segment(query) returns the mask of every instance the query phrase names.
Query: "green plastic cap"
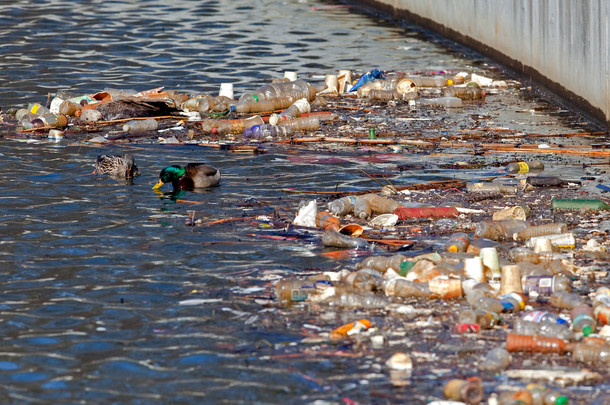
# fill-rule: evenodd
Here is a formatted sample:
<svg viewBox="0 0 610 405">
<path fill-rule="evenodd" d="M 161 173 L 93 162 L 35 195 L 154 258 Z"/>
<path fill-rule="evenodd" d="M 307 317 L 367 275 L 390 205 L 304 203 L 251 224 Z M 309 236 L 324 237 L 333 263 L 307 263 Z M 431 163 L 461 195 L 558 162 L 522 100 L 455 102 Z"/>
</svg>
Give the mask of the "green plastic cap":
<svg viewBox="0 0 610 405">
<path fill-rule="evenodd" d="M 412 261 L 405 261 L 400 264 L 400 270 L 398 271 L 399 275 L 403 276 L 403 278 L 414 265 L 416 263 Z"/>
<path fill-rule="evenodd" d="M 565 396 L 558 396 L 554 403 L 556 405 L 566 405 L 569 403 L 569 399 Z"/>
<path fill-rule="evenodd" d="M 593 329 L 589 326 L 585 326 L 582 331 L 584 336 L 588 336 L 593 333 Z"/>
</svg>

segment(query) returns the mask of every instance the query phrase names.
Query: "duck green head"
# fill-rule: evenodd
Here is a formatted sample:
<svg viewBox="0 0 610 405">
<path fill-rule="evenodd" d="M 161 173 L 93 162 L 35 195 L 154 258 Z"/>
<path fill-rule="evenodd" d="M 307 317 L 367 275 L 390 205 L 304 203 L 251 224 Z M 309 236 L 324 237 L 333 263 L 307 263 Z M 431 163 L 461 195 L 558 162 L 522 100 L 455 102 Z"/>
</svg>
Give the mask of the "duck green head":
<svg viewBox="0 0 610 405">
<path fill-rule="evenodd" d="M 165 168 L 161 171 L 159 176 L 159 180 L 153 188 L 155 190 L 161 187 L 164 183 L 174 182 L 178 181 L 186 172 L 185 168 L 181 166 L 176 165 L 172 165 Z"/>
</svg>

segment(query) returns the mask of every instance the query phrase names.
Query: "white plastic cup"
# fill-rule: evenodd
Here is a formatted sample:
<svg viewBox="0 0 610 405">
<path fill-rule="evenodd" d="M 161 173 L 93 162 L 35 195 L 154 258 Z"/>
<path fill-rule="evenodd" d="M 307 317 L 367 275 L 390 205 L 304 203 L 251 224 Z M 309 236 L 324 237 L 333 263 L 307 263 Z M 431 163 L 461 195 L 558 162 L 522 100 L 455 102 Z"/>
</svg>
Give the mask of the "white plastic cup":
<svg viewBox="0 0 610 405">
<path fill-rule="evenodd" d="M 464 261 L 464 273 L 466 277 L 477 281 L 478 282 L 485 282 L 486 280 L 485 274 L 484 272 L 482 258 L 480 257 L 473 257 L 471 258 L 466 258 Z"/>
<path fill-rule="evenodd" d="M 518 293 L 523 293 L 522 287 L 521 276 L 519 267 L 516 265 L 506 265 L 502 266 L 500 287 L 499 288 L 499 294 L 507 294 L 515 292 Z"/>
<path fill-rule="evenodd" d="M 497 279 L 501 278 L 501 272 L 498 254 L 496 247 L 486 247 L 481 249 L 480 250 L 480 256 L 482 260 L 483 265 L 485 266 L 490 270 L 491 274 L 490 273 L 491 278 Z"/>
<path fill-rule="evenodd" d="M 550 239 L 542 237 L 543 238 L 537 238 L 534 242 L 534 252 L 536 253 L 547 252 L 551 252 L 553 251 L 553 247 Z"/>
<path fill-rule="evenodd" d="M 223 96 L 232 99 L 234 99 L 234 93 L 233 84 L 231 83 L 221 83 L 220 85 L 219 96 Z"/>
<path fill-rule="evenodd" d="M 352 85 L 352 81 L 351 72 L 350 70 L 339 70 L 338 81 L 338 91 L 340 94 L 348 92 Z"/>
<path fill-rule="evenodd" d="M 285 71 L 284 74 L 284 78 L 289 80 L 292 81 L 296 81 L 298 76 L 296 71 Z"/>
<path fill-rule="evenodd" d="M 325 83 L 327 87 L 324 93 L 338 94 L 339 92 L 339 85 L 337 75 L 326 75 L 325 82 Z"/>
</svg>

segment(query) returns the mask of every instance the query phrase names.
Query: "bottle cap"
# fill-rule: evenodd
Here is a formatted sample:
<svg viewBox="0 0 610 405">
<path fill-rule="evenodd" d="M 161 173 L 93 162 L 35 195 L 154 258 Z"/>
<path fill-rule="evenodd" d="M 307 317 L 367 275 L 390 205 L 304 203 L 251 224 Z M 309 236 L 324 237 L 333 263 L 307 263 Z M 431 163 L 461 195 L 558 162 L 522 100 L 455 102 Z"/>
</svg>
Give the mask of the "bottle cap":
<svg viewBox="0 0 610 405">
<path fill-rule="evenodd" d="M 593 333 L 593 329 L 589 326 L 585 326 L 582 331 L 584 336 L 588 336 Z"/>
<path fill-rule="evenodd" d="M 400 269 L 398 273 L 400 275 L 404 277 L 408 272 L 414 266 L 415 262 L 413 261 L 405 261 L 401 263 L 400 264 Z"/>
<path fill-rule="evenodd" d="M 566 396 L 560 395 L 562 396 L 558 396 L 554 403 L 556 405 L 568 405 L 569 401 L 569 400 Z"/>
</svg>

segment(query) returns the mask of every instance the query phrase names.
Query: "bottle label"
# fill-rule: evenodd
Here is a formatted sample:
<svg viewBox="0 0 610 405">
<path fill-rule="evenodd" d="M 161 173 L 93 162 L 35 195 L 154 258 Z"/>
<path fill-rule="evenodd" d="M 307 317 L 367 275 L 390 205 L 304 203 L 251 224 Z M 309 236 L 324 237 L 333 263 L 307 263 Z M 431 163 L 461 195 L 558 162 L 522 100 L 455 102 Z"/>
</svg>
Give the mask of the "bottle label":
<svg viewBox="0 0 610 405">
<path fill-rule="evenodd" d="M 37 112 L 40 108 L 40 104 L 36 104 L 32 107 L 31 112 L 35 114 L 37 113 Z"/>
<path fill-rule="evenodd" d="M 550 295 L 554 292 L 553 289 L 553 282 L 554 276 L 548 276 L 545 275 L 541 276 L 526 276 L 522 277 L 522 286 L 524 294 L 528 295 L 533 292 L 543 295 Z"/>
<path fill-rule="evenodd" d="M 527 163 L 523 162 L 518 162 L 519 169 L 519 173 L 528 173 L 529 171 L 529 167 Z"/>
</svg>

